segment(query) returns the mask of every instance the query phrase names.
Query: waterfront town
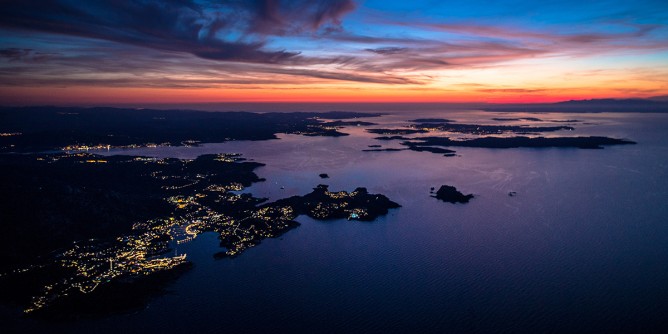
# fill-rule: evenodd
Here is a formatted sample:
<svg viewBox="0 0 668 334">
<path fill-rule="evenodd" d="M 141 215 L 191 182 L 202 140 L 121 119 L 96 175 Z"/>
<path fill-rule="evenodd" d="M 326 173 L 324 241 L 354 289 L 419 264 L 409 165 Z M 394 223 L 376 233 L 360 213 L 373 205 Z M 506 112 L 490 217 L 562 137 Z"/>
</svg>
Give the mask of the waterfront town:
<svg viewBox="0 0 668 334">
<path fill-rule="evenodd" d="M 81 170 L 75 178 L 100 178 L 109 173 L 129 177 L 125 182 L 141 184 L 146 198 L 158 196 L 170 207 L 162 215 L 134 222 L 129 230 L 122 235 L 76 241 L 36 263 L 21 266 L 1 274 L 0 278 L 11 276 L 30 276 L 31 272 L 48 274 L 40 275 L 41 287 L 32 297 L 24 312 L 29 314 L 47 311 L 53 305 L 58 305 L 72 296 L 95 298 L 96 292 L 116 283 L 132 284 L 136 280 L 189 266 L 187 253 L 179 254 L 178 245 L 192 241 L 201 233 L 212 230 L 220 235 L 221 252 L 211 255 L 219 258 L 239 256 L 243 251 L 260 243 L 262 239 L 276 237 L 292 228 L 299 226 L 295 219 L 302 214 L 321 220 L 331 219 L 372 220 L 399 206 L 382 195 L 369 194 L 363 187 L 350 192 L 342 191 L 330 192 L 326 185 L 319 185 L 309 194 L 287 198 L 271 203 L 241 191 L 252 183 L 263 181 L 252 171 L 263 164 L 245 161 L 239 154 L 204 155 L 192 160 L 123 156 L 105 157 L 82 151 L 67 153 L 38 155 L 30 158 L 17 158 L 16 164 L 37 164 L 40 168 L 66 171 Z M 105 192 L 126 192 L 118 182 L 111 182 Z"/>
</svg>

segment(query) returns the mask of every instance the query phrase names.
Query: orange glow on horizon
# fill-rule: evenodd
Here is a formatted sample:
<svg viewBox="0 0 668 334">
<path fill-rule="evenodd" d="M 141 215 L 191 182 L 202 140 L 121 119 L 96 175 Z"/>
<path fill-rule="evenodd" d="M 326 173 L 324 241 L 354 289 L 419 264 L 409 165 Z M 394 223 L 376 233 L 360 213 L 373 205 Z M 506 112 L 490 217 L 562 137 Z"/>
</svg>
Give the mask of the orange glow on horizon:
<svg viewBox="0 0 668 334">
<path fill-rule="evenodd" d="M 385 87 L 358 89 L 348 88 L 328 89 L 284 89 L 278 88 L 256 89 L 225 89 L 217 88 L 195 89 L 135 88 L 83 87 L 14 87 L 4 88 L 0 93 L 0 98 L 5 105 L 70 105 L 75 106 L 121 104 L 165 104 L 230 103 L 394 103 L 547 103 L 571 100 L 606 98 L 632 98 L 662 95 L 661 93 L 647 94 L 623 94 L 616 90 L 601 89 L 593 90 L 562 90 L 558 89 L 521 93 L 509 93 L 504 91 L 484 93 L 472 90 L 442 90 L 426 88 L 420 89 L 408 89 L 394 86 L 389 88 Z"/>
<path fill-rule="evenodd" d="M 129 7 L 112 2 L 101 5 L 83 5 L 86 1 L 61 1 L 38 12 L 27 1 L 13 1 L 4 8 L 8 19 L 0 22 L 4 44 L 0 52 L 0 105 L 134 106 L 233 103 L 537 103 L 604 98 L 640 98 L 668 96 L 668 25 L 655 17 L 663 9 L 640 2 L 620 2 L 615 6 L 596 6 L 596 11 L 583 15 L 569 3 L 546 6 L 530 15 L 520 10 L 509 13 L 506 5 L 483 2 L 474 6 L 435 6 L 426 0 L 400 6 L 383 1 L 373 4 L 358 0 L 306 1 L 294 8 L 287 2 L 272 2 L 271 6 L 282 19 L 268 18 L 256 3 L 203 1 L 167 3 L 146 0 L 130 7 L 142 14 L 128 15 Z M 499 11 L 494 15 L 480 17 L 478 6 Z M 405 13 L 412 5 L 429 10 Z M 145 13 L 155 14 L 160 20 L 144 20 Z M 108 19 L 92 22 L 89 17 L 101 17 L 108 12 Z M 634 19 L 619 13 L 638 13 Z M 553 11 L 560 7 L 562 18 Z M 530 2 L 539 9 L 541 2 Z"/>
</svg>

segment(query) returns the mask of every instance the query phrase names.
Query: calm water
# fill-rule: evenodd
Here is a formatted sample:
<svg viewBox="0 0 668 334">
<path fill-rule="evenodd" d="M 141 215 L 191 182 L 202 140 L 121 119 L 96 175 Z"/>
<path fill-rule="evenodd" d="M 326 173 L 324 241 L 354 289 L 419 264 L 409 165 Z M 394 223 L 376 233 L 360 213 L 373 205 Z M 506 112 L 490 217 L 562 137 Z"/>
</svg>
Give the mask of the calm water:
<svg viewBox="0 0 668 334">
<path fill-rule="evenodd" d="M 352 190 L 359 185 L 383 194 L 404 206 L 371 223 L 341 220 L 322 222 L 300 216 L 301 226 L 278 239 L 266 240 L 234 259 L 214 260 L 211 255 L 219 250 L 215 234 L 207 233 L 181 248 L 196 266 L 169 286 L 170 294 L 154 299 L 146 310 L 103 318 L 56 324 L 25 320 L 11 323 L 22 330 L 81 333 L 198 332 L 353 332 L 376 333 L 436 332 L 507 332 L 546 333 L 611 332 L 658 333 L 668 328 L 668 115 L 650 114 L 496 114 L 470 111 L 439 113 L 394 113 L 373 121 L 395 126 L 415 117 L 443 117 L 460 121 L 491 124 L 491 117 L 539 117 L 543 119 L 576 119 L 586 121 L 564 135 L 602 135 L 636 140 L 638 145 L 609 147 L 602 150 L 555 149 L 508 149 L 456 148 L 460 156 L 448 158 L 425 152 L 360 152 L 370 144 L 382 144 L 358 127 L 344 129 L 352 136 L 336 138 L 281 135 L 281 140 L 211 144 L 193 148 L 159 148 L 108 152 L 188 158 L 207 153 L 236 152 L 267 165 L 255 171 L 267 180 L 244 191 L 273 199 L 306 193 L 319 183 L 329 184 L 332 190 Z M 477 195 L 470 203 L 454 205 L 429 198 L 429 189 L 444 184 L 454 185 L 463 192 Z M 328 173 L 331 179 L 321 180 L 318 173 Z"/>
</svg>

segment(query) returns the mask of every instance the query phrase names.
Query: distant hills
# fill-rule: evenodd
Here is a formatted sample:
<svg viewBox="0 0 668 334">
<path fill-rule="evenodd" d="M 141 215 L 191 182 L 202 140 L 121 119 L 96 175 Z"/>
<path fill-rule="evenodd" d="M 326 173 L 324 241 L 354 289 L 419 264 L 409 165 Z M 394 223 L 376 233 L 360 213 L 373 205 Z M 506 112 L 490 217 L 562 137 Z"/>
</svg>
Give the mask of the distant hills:
<svg viewBox="0 0 668 334">
<path fill-rule="evenodd" d="M 668 112 L 668 96 L 658 96 L 653 98 L 643 99 L 636 98 L 632 99 L 605 99 L 573 100 L 555 103 L 537 104 L 515 104 L 489 105 L 482 108 L 487 111 L 506 112 L 580 112 L 584 113 L 593 112 Z"/>
<path fill-rule="evenodd" d="M 648 98 L 649 100 L 658 101 L 668 101 L 668 95 L 665 95 L 661 96 L 657 96 L 649 98 Z"/>
</svg>

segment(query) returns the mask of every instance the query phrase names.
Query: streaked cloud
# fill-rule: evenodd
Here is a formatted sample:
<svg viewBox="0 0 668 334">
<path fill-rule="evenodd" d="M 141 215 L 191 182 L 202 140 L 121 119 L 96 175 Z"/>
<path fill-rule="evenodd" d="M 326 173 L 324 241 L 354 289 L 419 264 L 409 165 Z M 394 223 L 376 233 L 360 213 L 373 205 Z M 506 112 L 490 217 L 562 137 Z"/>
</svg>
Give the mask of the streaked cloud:
<svg viewBox="0 0 668 334">
<path fill-rule="evenodd" d="M 479 13 L 472 4 L 446 6 L 420 0 L 411 3 L 341 0 L 229 0 L 225 1 L 201 0 L 108 0 L 88 1 L 66 0 L 5 0 L 0 16 L 0 85 L 15 87 L 127 87 L 193 89 L 203 88 L 268 89 L 340 89 L 347 92 L 363 89 L 378 95 L 380 90 L 424 91 L 428 96 L 438 96 L 438 91 L 500 95 L 548 94 L 550 85 L 559 85 L 554 91 L 569 92 L 567 76 L 587 79 L 571 84 L 573 89 L 582 89 L 582 85 L 610 84 L 610 92 L 619 92 L 623 83 L 611 82 L 609 73 L 614 73 L 619 80 L 644 85 L 628 92 L 668 93 L 668 80 L 651 71 L 658 65 L 668 65 L 668 16 L 660 14 L 668 6 L 659 2 L 636 4 L 609 1 L 606 6 L 563 4 L 527 4 L 542 21 L 532 21 L 533 16 L 507 10 L 506 6 L 479 3 Z M 464 86 L 461 82 L 474 83 L 481 86 Z M 607 12 L 600 12 L 602 8 L 618 8 Z M 416 7 L 415 11 L 405 12 L 407 7 Z"/>
<path fill-rule="evenodd" d="M 299 62 L 299 52 L 266 49 L 264 39 L 268 35 L 280 35 L 313 31 L 326 26 L 338 26 L 342 15 L 353 9 L 355 5 L 349 0 L 289 1 L 218 1 L 202 2 L 191 0 L 116 1 L 112 0 L 84 1 L 79 2 L 62 0 L 47 1 L 31 0 L 4 0 L 0 28 L 37 31 L 105 40 L 159 50 L 185 52 L 207 59 L 246 62 L 269 63 Z"/>
</svg>

